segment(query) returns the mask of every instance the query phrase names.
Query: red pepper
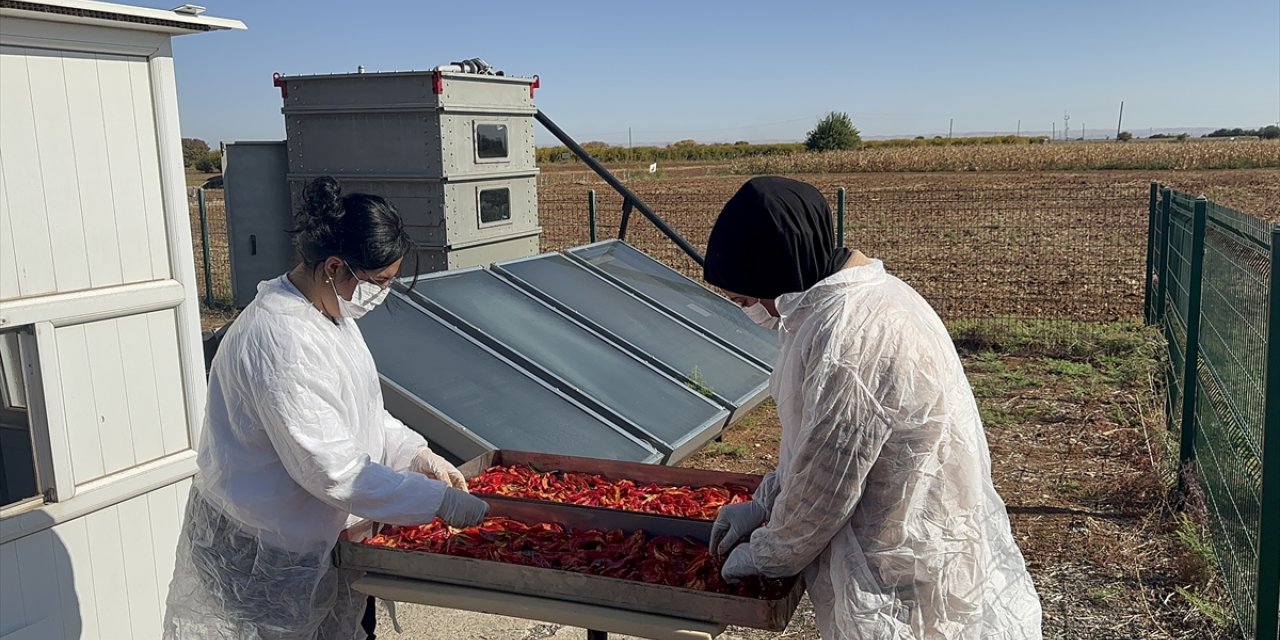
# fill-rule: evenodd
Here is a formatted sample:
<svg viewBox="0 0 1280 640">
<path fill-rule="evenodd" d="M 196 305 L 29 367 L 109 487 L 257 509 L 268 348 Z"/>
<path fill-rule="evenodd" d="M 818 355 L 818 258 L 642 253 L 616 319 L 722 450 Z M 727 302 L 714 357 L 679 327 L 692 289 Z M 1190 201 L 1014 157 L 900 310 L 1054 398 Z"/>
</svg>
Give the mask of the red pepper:
<svg viewBox="0 0 1280 640">
<path fill-rule="evenodd" d="M 526 466 L 495 466 L 469 482 L 471 492 L 510 496 L 589 506 L 604 507 L 663 515 L 713 520 L 721 506 L 751 500 L 751 492 L 738 485 L 712 486 L 693 488 L 686 486 L 641 485 L 626 479 L 611 481 L 599 475 L 574 472 L 538 472 Z"/>
<path fill-rule="evenodd" d="M 565 570 L 664 585 L 766 599 L 778 599 L 784 594 L 784 585 L 780 580 L 749 579 L 737 585 L 727 585 L 720 577 L 720 561 L 709 554 L 706 544 L 692 538 L 668 536 L 651 537 L 642 531 L 568 529 L 556 523 L 525 524 L 508 518 L 492 517 L 476 527 L 453 530 L 439 518 L 430 524 L 407 527 L 387 526 L 378 534 L 366 540 L 366 544 L 413 551 L 436 553 L 537 567 Z"/>
</svg>

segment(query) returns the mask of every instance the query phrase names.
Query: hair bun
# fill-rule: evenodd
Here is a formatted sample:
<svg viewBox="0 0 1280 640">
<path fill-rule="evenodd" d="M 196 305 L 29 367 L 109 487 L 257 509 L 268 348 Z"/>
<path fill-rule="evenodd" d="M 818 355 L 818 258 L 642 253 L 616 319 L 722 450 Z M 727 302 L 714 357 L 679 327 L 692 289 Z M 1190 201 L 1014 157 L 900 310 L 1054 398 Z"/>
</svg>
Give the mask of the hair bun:
<svg viewBox="0 0 1280 640">
<path fill-rule="evenodd" d="M 303 211 L 304 217 L 303 224 L 309 226 L 331 224 L 341 219 L 344 213 L 341 188 L 336 180 L 328 176 L 323 176 L 313 180 L 305 186 Z"/>
</svg>

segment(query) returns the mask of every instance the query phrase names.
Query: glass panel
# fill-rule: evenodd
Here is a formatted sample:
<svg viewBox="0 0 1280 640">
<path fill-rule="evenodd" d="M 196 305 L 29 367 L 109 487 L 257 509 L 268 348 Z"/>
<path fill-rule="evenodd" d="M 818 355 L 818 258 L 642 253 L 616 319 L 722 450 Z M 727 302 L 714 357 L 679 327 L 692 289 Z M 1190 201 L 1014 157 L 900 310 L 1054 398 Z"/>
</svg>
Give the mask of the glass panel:
<svg viewBox="0 0 1280 640">
<path fill-rule="evenodd" d="M 374 358 L 379 372 L 499 448 L 642 462 L 654 454 L 652 449 L 628 437 L 465 338 L 393 295 L 358 322 Z"/>
<path fill-rule="evenodd" d="M 475 133 L 477 157 L 482 159 L 503 158 L 508 157 L 507 125 L 502 124 L 476 124 Z"/>
<path fill-rule="evenodd" d="M 500 269 L 511 273 L 559 302 L 697 382 L 701 380 L 710 390 L 732 401 L 744 400 L 768 380 L 768 373 L 727 350 L 694 330 L 647 305 L 632 295 L 614 286 L 563 255 L 551 254 L 533 259 L 498 265 Z"/>
<path fill-rule="evenodd" d="M 420 281 L 414 289 L 468 323 L 515 350 L 587 395 L 631 420 L 673 448 L 696 428 L 712 420 L 719 410 L 679 383 L 663 376 L 486 271 L 477 270 Z"/>
<path fill-rule="evenodd" d="M 507 187 L 498 189 L 488 189 L 480 190 L 478 206 L 481 224 L 505 221 L 511 219 L 510 191 Z"/>
<path fill-rule="evenodd" d="M 738 347 L 772 367 L 778 353 L 776 334 L 755 324 L 733 303 L 624 243 L 615 241 L 600 245 L 571 249 L 571 253 L 585 260 L 599 269 L 663 305 L 670 310 L 705 330 Z"/>
<path fill-rule="evenodd" d="M 26 405 L 25 381 L 22 370 L 22 361 L 18 341 L 19 335 L 17 331 L 0 332 L 0 388 L 3 392 L 3 401 L 0 405 L 0 508 L 38 496 L 40 491 L 33 453 L 29 415 Z"/>
</svg>

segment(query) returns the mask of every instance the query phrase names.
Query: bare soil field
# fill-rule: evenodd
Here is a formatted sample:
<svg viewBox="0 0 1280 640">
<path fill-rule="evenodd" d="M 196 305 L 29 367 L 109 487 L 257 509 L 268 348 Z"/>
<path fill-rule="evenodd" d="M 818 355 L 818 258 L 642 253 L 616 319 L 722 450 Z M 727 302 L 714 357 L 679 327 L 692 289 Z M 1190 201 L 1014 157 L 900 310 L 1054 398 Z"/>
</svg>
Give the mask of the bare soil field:
<svg viewBox="0 0 1280 640">
<path fill-rule="evenodd" d="M 845 244 L 885 260 L 887 268 L 920 290 L 946 320 L 999 317 L 1052 318 L 1107 321 L 1137 317 L 1143 294 L 1149 190 L 1152 179 L 1189 193 L 1201 193 L 1228 206 L 1280 221 L 1280 169 L 1193 172 L 1103 171 L 1086 172 L 805 174 L 790 176 L 814 184 L 830 197 L 834 210 L 839 187 L 846 190 Z M 629 187 L 690 242 L 702 249 L 719 209 L 748 177 L 705 176 L 631 179 Z M 596 190 L 598 238 L 616 237 L 621 216 L 621 198 L 602 182 L 585 175 L 573 182 L 554 181 L 540 187 L 539 199 L 544 251 L 587 242 L 587 190 Z M 701 277 L 698 267 L 640 215 L 632 214 L 626 240 L 695 278 Z"/>
</svg>

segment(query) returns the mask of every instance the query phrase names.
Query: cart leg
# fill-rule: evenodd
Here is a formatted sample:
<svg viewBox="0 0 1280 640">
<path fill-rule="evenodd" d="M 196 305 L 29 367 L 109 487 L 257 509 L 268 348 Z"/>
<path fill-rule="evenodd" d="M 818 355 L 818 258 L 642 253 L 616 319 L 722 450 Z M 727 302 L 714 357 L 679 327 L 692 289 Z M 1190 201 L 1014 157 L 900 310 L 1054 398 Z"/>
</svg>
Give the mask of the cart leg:
<svg viewBox="0 0 1280 640">
<path fill-rule="evenodd" d="M 608 633 L 604 631 L 588 630 L 587 635 L 587 640 L 608 640 Z"/>
</svg>

